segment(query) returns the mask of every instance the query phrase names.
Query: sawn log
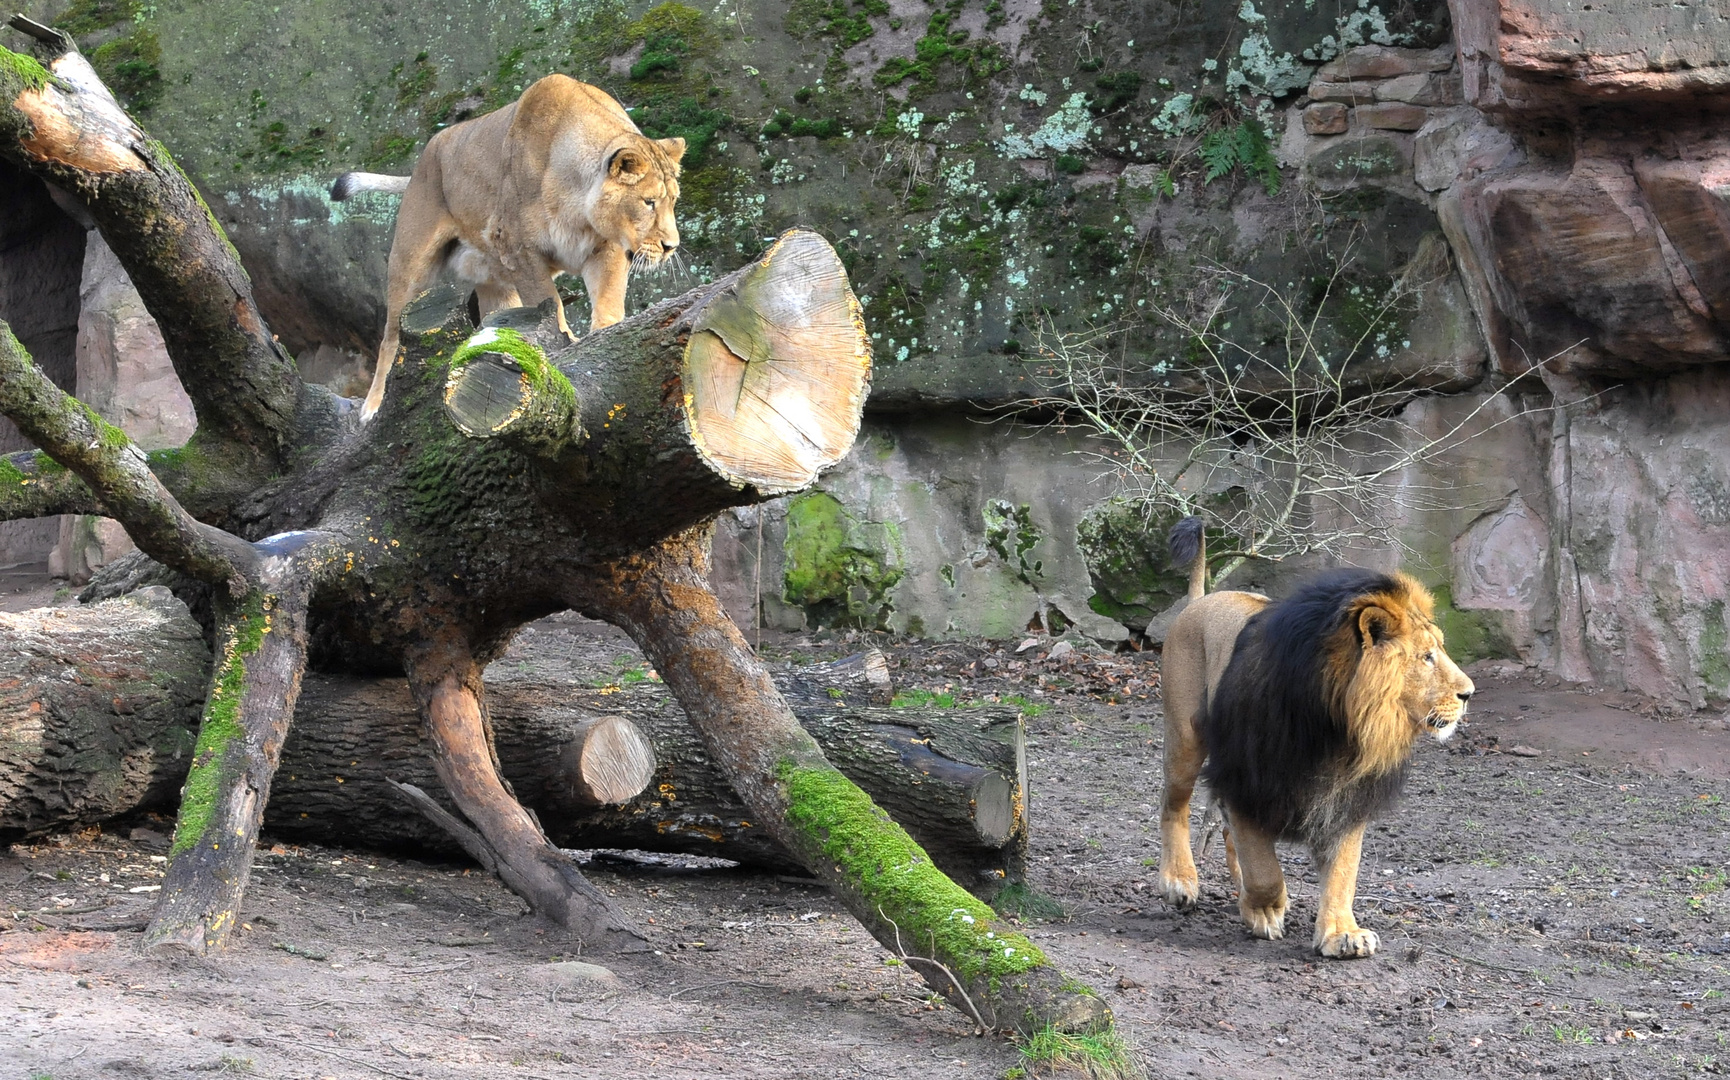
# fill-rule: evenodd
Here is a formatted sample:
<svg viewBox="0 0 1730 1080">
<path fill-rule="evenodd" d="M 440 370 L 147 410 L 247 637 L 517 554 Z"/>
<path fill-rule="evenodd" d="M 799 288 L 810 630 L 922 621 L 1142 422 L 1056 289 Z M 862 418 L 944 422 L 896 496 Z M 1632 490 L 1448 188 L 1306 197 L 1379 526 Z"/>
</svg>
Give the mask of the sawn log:
<svg viewBox="0 0 1730 1080">
<path fill-rule="evenodd" d="M 138 811 L 172 806 L 190 759 L 210 655 L 186 608 L 159 586 L 98 604 L 0 617 L 0 835 L 18 836 L 95 824 Z M 765 835 L 711 762 L 675 700 L 635 657 L 609 659 L 626 643 L 595 643 L 565 618 L 534 624 L 487 670 L 488 700 L 503 773 L 555 843 L 568 848 L 620 848 L 707 855 L 780 870 L 798 869 L 792 857 Z M 889 707 L 891 689 L 881 655 L 873 652 L 826 665 L 776 673 L 776 683 L 830 759 L 898 819 L 955 879 L 982 893 L 1021 873 L 1026 837 L 1022 724 L 1014 708 L 909 709 Z M 387 781 L 410 784 L 443 798 L 422 726 L 405 680 L 310 674 L 303 681 L 297 724 L 288 736 L 264 827 L 276 839 L 455 854 L 451 836 L 406 807 Z M 619 768 L 581 771 L 578 759 L 598 753 L 596 732 L 613 745 L 653 747 L 645 763 L 629 748 Z M 610 782 L 612 801 L 597 795 Z"/>
</svg>

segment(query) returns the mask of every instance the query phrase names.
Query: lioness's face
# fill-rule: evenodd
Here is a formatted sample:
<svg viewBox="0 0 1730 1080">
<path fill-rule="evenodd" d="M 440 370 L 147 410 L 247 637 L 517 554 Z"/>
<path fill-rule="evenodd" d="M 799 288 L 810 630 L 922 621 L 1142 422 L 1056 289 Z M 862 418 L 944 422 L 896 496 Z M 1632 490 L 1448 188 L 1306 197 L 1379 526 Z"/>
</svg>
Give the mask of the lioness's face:
<svg viewBox="0 0 1730 1080">
<path fill-rule="evenodd" d="M 682 138 L 651 140 L 644 138 L 612 152 L 601 196 L 592 216 L 605 236 L 621 247 L 637 265 L 654 266 L 671 256 L 680 243 L 674 210 L 679 194 L 678 175 L 685 144 Z"/>
<path fill-rule="evenodd" d="M 1408 644 L 1402 702 L 1413 724 L 1428 731 L 1438 742 L 1447 740 L 1455 731 L 1466 710 L 1466 703 L 1475 690 L 1473 682 L 1452 660 L 1444 649 L 1442 633 L 1432 625 L 1425 625 L 1412 634 Z"/>
</svg>

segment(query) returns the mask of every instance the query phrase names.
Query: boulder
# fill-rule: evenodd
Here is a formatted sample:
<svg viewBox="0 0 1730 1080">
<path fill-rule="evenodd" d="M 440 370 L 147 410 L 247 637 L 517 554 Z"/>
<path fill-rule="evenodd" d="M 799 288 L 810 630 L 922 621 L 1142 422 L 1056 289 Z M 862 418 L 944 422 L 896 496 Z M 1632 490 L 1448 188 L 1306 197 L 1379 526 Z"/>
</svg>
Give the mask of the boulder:
<svg viewBox="0 0 1730 1080">
<path fill-rule="evenodd" d="M 1360 106 L 1353 110 L 1353 117 L 1366 128 L 1414 132 L 1423 127 L 1428 117 L 1428 110 L 1419 106 L 1396 102 L 1387 102 Z"/>
<path fill-rule="evenodd" d="M 76 354 L 78 396 L 101 416 L 120 427 L 144 450 L 182 446 L 196 428 L 194 409 L 173 368 L 158 327 L 126 273 L 99 233 L 93 230 L 87 234 L 81 285 Z M 48 559 L 51 574 L 82 584 L 95 570 L 135 547 L 117 522 L 96 516 L 66 517 L 60 520 L 58 541 Z"/>
</svg>

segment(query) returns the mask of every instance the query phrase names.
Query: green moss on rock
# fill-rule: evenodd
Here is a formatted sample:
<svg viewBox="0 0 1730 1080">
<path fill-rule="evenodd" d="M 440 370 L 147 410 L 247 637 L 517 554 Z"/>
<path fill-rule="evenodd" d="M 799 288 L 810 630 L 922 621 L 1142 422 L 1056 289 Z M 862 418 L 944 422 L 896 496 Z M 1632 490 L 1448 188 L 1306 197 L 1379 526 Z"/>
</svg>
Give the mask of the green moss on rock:
<svg viewBox="0 0 1730 1080">
<path fill-rule="evenodd" d="M 1442 630 L 1448 655 L 1458 664 L 1463 665 L 1481 659 L 1516 658 L 1518 654 L 1501 625 L 1496 612 L 1463 610 L 1455 606 L 1450 586 L 1442 585 L 1431 589 L 1435 602 L 1436 624 Z"/>
<path fill-rule="evenodd" d="M 163 81 L 159 66 L 162 59 L 162 50 L 157 34 L 140 25 L 132 33 L 104 44 L 91 53 L 91 62 L 106 83 L 131 110 L 147 111 L 160 101 L 163 93 Z"/>
<path fill-rule="evenodd" d="M 881 626 L 891 610 L 887 593 L 902 577 L 902 569 L 895 564 L 898 535 L 888 524 L 857 522 L 838 499 L 825 492 L 809 492 L 795 497 L 788 505 L 783 597 L 788 603 L 804 607 L 814 623 Z"/>
<path fill-rule="evenodd" d="M 1151 513 L 1130 499 L 1113 499 L 1090 510 L 1077 526 L 1077 546 L 1086 563 L 1095 593 L 1088 602 L 1093 611 L 1139 631 L 1187 592 L 1188 568 L 1172 565 L 1165 537 L 1182 513 L 1176 509 Z"/>
</svg>

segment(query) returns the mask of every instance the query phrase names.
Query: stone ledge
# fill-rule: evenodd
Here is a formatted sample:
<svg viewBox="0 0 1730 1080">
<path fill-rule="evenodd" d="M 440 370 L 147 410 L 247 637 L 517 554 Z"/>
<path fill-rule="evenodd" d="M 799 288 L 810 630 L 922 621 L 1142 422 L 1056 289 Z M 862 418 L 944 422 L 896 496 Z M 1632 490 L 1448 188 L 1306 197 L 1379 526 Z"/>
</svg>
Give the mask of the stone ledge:
<svg viewBox="0 0 1730 1080">
<path fill-rule="evenodd" d="M 1452 43 L 1427 50 L 1376 45 L 1368 45 L 1351 49 L 1317 69 L 1317 78 L 1333 82 L 1387 78 L 1448 70 L 1454 64 L 1454 50 Z"/>
</svg>

